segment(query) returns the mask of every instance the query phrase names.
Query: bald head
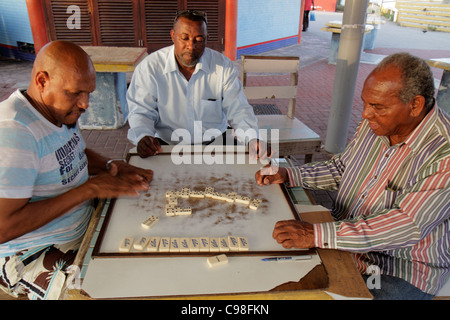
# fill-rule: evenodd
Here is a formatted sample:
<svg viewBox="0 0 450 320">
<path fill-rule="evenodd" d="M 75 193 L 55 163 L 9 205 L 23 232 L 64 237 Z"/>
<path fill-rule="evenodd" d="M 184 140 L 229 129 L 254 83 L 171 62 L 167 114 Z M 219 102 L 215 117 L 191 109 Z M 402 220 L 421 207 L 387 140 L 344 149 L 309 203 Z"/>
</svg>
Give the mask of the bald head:
<svg viewBox="0 0 450 320">
<path fill-rule="evenodd" d="M 70 125 L 75 125 L 80 115 L 88 108 L 89 98 L 89 94 L 95 90 L 96 84 L 96 74 L 95 69 L 91 60 L 87 53 L 80 47 L 73 43 L 65 41 L 54 41 L 44 46 L 39 52 L 35 60 L 33 67 L 30 84 L 27 90 L 28 99 L 33 106 L 51 122 L 59 126 L 63 124 Z"/>
<path fill-rule="evenodd" d="M 46 72 L 50 78 L 58 76 L 67 77 L 68 75 L 72 75 L 76 76 L 85 73 L 95 74 L 95 69 L 91 60 L 87 53 L 82 48 L 75 44 L 67 41 L 53 41 L 44 46 L 39 52 L 34 63 L 32 73 L 32 79 L 39 72 Z"/>
</svg>

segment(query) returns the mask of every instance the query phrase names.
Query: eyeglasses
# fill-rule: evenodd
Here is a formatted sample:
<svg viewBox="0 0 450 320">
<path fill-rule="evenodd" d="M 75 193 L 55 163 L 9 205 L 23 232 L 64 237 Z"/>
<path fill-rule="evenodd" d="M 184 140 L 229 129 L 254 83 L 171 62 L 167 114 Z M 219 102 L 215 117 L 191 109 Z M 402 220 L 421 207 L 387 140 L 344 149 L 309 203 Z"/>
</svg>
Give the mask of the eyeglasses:
<svg viewBox="0 0 450 320">
<path fill-rule="evenodd" d="M 196 21 L 203 21 L 207 24 L 206 12 L 202 11 L 194 10 L 182 10 L 176 12 L 176 16 L 174 20 L 174 24 L 180 17 L 186 17 L 191 20 Z"/>
</svg>

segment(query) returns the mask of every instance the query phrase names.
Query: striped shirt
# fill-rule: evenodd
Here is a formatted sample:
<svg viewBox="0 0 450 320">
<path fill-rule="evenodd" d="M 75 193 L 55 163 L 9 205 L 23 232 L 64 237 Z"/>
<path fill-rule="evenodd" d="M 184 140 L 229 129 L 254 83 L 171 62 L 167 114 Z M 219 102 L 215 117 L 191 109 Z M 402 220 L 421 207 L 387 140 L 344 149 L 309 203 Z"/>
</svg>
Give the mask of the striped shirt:
<svg viewBox="0 0 450 320">
<path fill-rule="evenodd" d="M 369 267 L 378 266 L 381 273 L 402 278 L 428 294 L 436 294 L 449 278 L 450 262 L 449 246 L 450 242 L 450 188 L 450 169 L 449 116 L 440 109 L 435 107 L 403 143 L 391 146 L 387 137 L 374 135 L 366 119 L 361 122 L 352 140 L 342 154 L 336 155 L 328 161 L 308 164 L 287 170 L 291 186 L 301 186 L 307 189 L 339 190 L 332 212 L 335 222 L 314 225 L 316 247 L 339 249 L 352 252 L 360 272 L 365 274 Z"/>
<path fill-rule="evenodd" d="M 0 198 L 30 199 L 31 202 L 52 198 L 86 182 L 88 178 L 85 144 L 78 128 L 58 127 L 51 123 L 32 107 L 21 92 L 17 90 L 6 100 L 0 103 Z M 40 246 L 68 243 L 83 236 L 90 218 L 91 208 L 91 201 L 86 201 L 68 212 L 36 230 L 23 235 L 0 245 L 0 258 L 12 255 L 19 251 Z"/>
</svg>

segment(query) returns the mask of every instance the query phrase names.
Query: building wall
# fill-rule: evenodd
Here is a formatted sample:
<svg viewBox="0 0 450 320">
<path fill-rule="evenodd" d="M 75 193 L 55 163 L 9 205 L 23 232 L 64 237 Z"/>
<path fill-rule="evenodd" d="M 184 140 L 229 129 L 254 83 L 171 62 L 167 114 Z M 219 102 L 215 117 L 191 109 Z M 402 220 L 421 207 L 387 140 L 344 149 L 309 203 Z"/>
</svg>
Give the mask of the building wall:
<svg viewBox="0 0 450 320">
<path fill-rule="evenodd" d="M 298 43 L 299 39 L 299 29 L 302 0 L 238 0 L 238 12 L 236 42 L 237 52 L 237 59 L 242 54 L 255 54 Z M 26 60 L 34 60 L 33 47 L 21 46 L 21 43 L 28 44 L 34 43 L 30 25 L 26 2 L 26 0 L 0 0 L 0 55 L 5 57 Z"/>
<path fill-rule="evenodd" d="M 236 35 L 237 57 L 243 54 L 255 54 L 298 43 L 301 6 L 301 0 L 238 0 L 237 37 Z"/>
<path fill-rule="evenodd" d="M 0 0 L 0 55 L 9 58 L 14 58 L 24 60 L 34 60 L 34 47 L 26 44 L 34 44 L 27 8 L 26 0 Z"/>
</svg>

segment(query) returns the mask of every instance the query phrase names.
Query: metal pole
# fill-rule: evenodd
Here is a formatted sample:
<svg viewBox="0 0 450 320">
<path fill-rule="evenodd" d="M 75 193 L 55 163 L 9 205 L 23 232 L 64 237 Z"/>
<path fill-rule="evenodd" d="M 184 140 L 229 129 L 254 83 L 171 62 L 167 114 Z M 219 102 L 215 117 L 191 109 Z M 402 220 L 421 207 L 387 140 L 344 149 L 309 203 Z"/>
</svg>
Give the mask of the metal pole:
<svg viewBox="0 0 450 320">
<path fill-rule="evenodd" d="M 346 0 L 343 17 L 336 68 L 333 93 L 328 123 L 327 134 L 325 144 L 325 148 L 328 152 L 335 153 L 342 152 L 345 148 L 347 141 L 347 134 L 353 101 L 364 35 L 367 7 L 370 0 Z"/>
</svg>

